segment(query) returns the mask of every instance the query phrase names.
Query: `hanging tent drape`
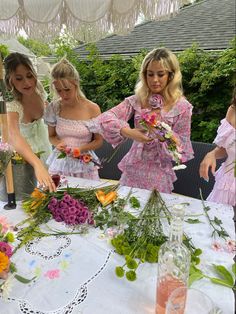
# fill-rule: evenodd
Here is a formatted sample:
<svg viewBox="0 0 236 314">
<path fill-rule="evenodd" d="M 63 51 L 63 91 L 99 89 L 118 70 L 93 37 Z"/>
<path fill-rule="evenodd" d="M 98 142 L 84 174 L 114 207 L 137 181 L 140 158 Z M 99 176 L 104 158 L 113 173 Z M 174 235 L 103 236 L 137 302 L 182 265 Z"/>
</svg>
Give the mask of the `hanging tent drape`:
<svg viewBox="0 0 236 314">
<path fill-rule="evenodd" d="M 36 38 L 47 41 L 60 33 L 62 25 L 66 25 L 69 32 L 77 39 L 84 41 L 95 41 L 111 32 L 118 34 L 124 34 L 132 30 L 139 17 L 141 17 L 147 20 L 168 18 L 176 14 L 183 5 L 194 2 L 190 0 L 0 0 L 0 36 L 15 35 L 23 28 L 30 38 Z"/>
<path fill-rule="evenodd" d="M 0 0 L 0 37 L 14 37 L 18 35 L 19 31 L 23 29 L 30 38 L 40 39 L 42 41 L 49 41 L 54 37 L 59 35 L 62 28 L 65 25 L 69 33 L 75 38 L 84 42 L 95 41 L 111 33 L 124 34 L 132 30 L 137 22 L 139 17 L 146 20 L 162 19 L 168 18 L 176 14 L 183 5 L 194 2 L 190 0 Z M 6 174 L 6 182 L 8 197 L 8 203 L 6 208 L 15 208 L 14 191 L 12 173 L 9 164 Z M 7 118 L 4 99 L 0 99 L 0 121 L 2 133 L 2 140 L 6 142 L 8 137 L 7 126 Z M 3 95 L 2 72 L 2 61 L 0 57 L 0 95 Z"/>
</svg>

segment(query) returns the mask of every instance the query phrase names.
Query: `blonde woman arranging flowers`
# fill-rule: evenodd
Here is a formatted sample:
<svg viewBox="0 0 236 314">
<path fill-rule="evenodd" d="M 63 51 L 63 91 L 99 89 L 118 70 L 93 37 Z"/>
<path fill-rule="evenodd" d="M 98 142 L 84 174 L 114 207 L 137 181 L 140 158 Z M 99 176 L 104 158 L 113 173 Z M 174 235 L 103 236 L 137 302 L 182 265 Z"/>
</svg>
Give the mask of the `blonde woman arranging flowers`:
<svg viewBox="0 0 236 314">
<path fill-rule="evenodd" d="M 46 104 L 45 92 L 37 77 L 36 73 L 31 62 L 27 56 L 19 53 L 12 53 L 4 59 L 5 75 L 5 82 L 8 89 L 12 92 L 14 99 L 12 102 L 7 103 L 9 138 L 9 142 L 13 147 L 34 169 L 36 177 L 40 185 L 47 188 L 51 191 L 55 191 L 55 186 L 47 170 L 45 162 L 51 152 L 51 145 L 48 138 L 47 128 L 42 118 Z M 35 153 L 44 152 L 39 159 Z"/>
<path fill-rule="evenodd" d="M 170 132 L 177 149 L 178 148 L 178 158 L 185 162 L 193 158 L 193 152 L 190 140 L 190 135 L 192 106 L 183 96 L 181 84 L 181 74 L 178 61 L 176 57 L 172 52 L 165 48 L 155 49 L 148 53 L 142 62 L 139 79 L 135 89 L 135 95 L 128 97 L 121 103 L 93 120 L 86 123 L 91 132 L 101 133 L 106 140 L 115 146 L 121 143 L 125 137 L 135 140 L 130 150 L 121 161 L 118 166 L 122 173 L 120 181 L 122 185 L 147 189 L 151 190 L 155 188 L 161 192 L 170 193 L 173 189 L 173 182 L 177 179 L 172 165 L 173 153 L 169 148 L 170 146 L 166 136 L 166 130 Z M 151 124 L 149 128 L 143 127 L 143 121 L 147 124 L 152 121 L 153 116 L 156 123 L 164 123 L 158 131 L 156 126 L 154 127 Z M 127 122 L 134 114 L 135 128 L 131 129 Z M 162 133 L 158 134 L 160 130 Z"/>
<path fill-rule="evenodd" d="M 45 120 L 48 125 L 49 137 L 51 142 L 55 147 L 47 162 L 49 166 L 49 172 L 52 174 L 59 174 L 97 180 L 99 180 L 97 163 L 99 164 L 98 158 L 93 151 L 101 146 L 103 142 L 101 135 L 91 133 L 85 126 L 83 122 L 90 119 L 98 116 L 101 112 L 99 106 L 87 99 L 80 89 L 80 80 L 79 75 L 74 66 L 64 58 L 53 67 L 51 74 L 53 87 L 58 97 L 47 107 L 45 114 Z"/>
<path fill-rule="evenodd" d="M 200 165 L 199 173 L 201 177 L 208 181 L 209 179 L 208 175 L 209 169 L 215 177 L 215 183 L 212 191 L 206 200 L 211 201 L 218 203 L 228 204 L 234 206 L 236 205 L 236 179 L 235 175 L 236 159 L 236 88 L 234 88 L 233 97 L 230 105 L 227 111 L 226 117 L 222 120 L 220 125 L 217 131 L 217 135 L 214 142 L 217 146 L 215 149 L 207 153 Z M 216 159 L 222 159 L 227 158 L 220 168 L 215 172 L 216 164 Z"/>
</svg>

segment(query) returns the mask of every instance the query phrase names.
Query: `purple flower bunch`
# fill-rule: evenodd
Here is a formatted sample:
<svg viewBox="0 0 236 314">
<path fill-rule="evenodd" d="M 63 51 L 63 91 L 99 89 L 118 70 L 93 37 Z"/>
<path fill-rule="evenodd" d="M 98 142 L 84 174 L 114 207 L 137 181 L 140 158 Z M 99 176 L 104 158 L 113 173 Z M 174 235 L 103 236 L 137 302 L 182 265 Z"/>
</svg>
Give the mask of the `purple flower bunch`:
<svg viewBox="0 0 236 314">
<path fill-rule="evenodd" d="M 2 252 L 10 258 L 12 256 L 13 252 L 12 247 L 6 242 L 0 242 L 0 252 Z"/>
<path fill-rule="evenodd" d="M 72 196 L 65 192 L 63 198 L 60 200 L 54 197 L 52 197 L 48 205 L 48 208 L 52 214 L 54 219 L 59 222 L 60 222 L 64 221 L 66 224 L 71 225 L 75 225 L 87 223 L 91 225 L 95 224 L 94 223 L 93 215 L 83 201 L 75 199 Z"/>
</svg>

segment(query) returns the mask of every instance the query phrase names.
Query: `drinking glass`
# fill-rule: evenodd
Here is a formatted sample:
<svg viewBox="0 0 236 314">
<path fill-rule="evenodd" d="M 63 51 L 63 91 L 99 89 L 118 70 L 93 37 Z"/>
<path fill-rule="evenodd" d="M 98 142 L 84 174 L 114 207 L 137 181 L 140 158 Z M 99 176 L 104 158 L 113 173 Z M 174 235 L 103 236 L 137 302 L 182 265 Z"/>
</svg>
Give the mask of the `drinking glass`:
<svg viewBox="0 0 236 314">
<path fill-rule="evenodd" d="M 171 294 L 168 300 L 166 307 L 166 314 L 220 314 L 223 312 L 219 308 L 218 309 L 208 295 L 198 290 L 191 288 L 189 289 L 185 287 L 181 287 L 174 290 Z"/>
</svg>

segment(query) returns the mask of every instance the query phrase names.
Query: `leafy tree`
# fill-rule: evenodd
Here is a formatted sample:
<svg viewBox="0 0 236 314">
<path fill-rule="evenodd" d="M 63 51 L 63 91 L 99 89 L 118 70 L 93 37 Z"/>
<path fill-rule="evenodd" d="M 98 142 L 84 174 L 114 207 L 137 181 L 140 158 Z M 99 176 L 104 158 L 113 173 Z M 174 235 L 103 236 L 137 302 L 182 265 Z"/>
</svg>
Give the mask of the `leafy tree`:
<svg viewBox="0 0 236 314">
<path fill-rule="evenodd" d="M 36 56 L 40 57 L 41 56 L 47 56 L 52 55 L 52 51 L 49 45 L 45 43 L 41 42 L 37 40 L 27 38 L 27 39 L 21 36 L 17 38 L 19 42 L 33 52 Z"/>
<path fill-rule="evenodd" d="M 235 59 L 236 51 L 234 38 L 229 48 L 219 53 L 209 52 L 199 49 L 195 43 L 191 48 L 180 53 L 178 57 L 180 62 L 183 76 L 183 84 L 186 96 L 194 106 L 192 121 L 192 139 L 205 142 L 211 142 L 214 138 L 220 121 L 225 115 L 230 102 L 233 88 L 235 85 L 235 73 L 236 63 Z"/>
<path fill-rule="evenodd" d="M 4 59 L 10 52 L 7 46 L 3 44 L 0 44 L 0 54 L 2 59 Z"/>
</svg>

